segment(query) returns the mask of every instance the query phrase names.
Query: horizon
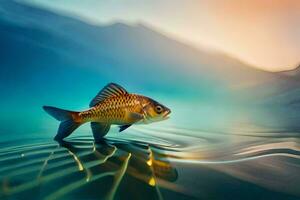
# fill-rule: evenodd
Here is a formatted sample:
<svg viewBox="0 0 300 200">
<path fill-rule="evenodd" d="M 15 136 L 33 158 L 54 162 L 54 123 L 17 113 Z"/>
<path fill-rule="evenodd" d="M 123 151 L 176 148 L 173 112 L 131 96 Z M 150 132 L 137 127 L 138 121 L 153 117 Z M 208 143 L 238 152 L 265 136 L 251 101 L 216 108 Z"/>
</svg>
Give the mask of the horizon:
<svg viewBox="0 0 300 200">
<path fill-rule="evenodd" d="M 295 69 L 299 66 L 300 60 L 298 55 L 300 43 L 297 38 L 293 39 L 298 30 L 290 25 L 296 23 L 300 20 L 293 20 L 287 24 L 286 20 L 291 18 L 295 14 L 294 19 L 298 19 L 299 15 L 292 12 L 300 5 L 289 0 L 286 4 L 277 2 L 272 6 L 266 0 L 261 4 L 247 2 L 246 5 L 258 12 L 256 22 L 266 23 L 266 27 L 259 27 L 257 24 L 257 32 L 253 33 L 253 38 L 258 42 L 253 42 L 244 35 L 244 31 L 247 31 L 247 26 L 252 27 L 252 15 L 248 13 L 241 13 L 245 6 L 221 3 L 217 5 L 203 1 L 208 10 L 207 14 L 202 14 L 197 20 L 203 21 L 197 26 L 190 21 L 185 29 L 175 26 L 174 25 L 180 17 L 170 17 L 166 16 L 158 19 L 148 13 L 144 16 L 143 11 L 147 10 L 147 6 L 151 6 L 156 9 L 160 4 L 156 1 L 152 4 L 143 5 L 139 4 L 133 6 L 134 0 L 127 1 L 130 5 L 103 2 L 99 3 L 92 0 L 84 3 L 79 1 L 74 3 L 63 1 L 56 3 L 52 1 L 18 0 L 20 2 L 46 9 L 56 13 L 77 19 L 93 25 L 111 24 L 119 22 L 129 24 L 143 24 L 171 38 L 195 48 L 212 52 L 222 53 L 233 58 L 237 59 L 246 64 L 262 70 L 274 72 L 286 71 Z M 207 24 L 212 20 L 210 11 L 214 11 L 214 9 L 220 9 L 221 13 L 228 9 L 232 10 L 234 16 L 229 16 L 222 24 Z M 166 1 L 161 4 L 162 10 L 164 10 L 172 5 Z M 239 23 L 235 22 L 236 17 L 235 12 L 243 18 Z M 225 37 L 228 27 L 231 27 L 229 31 L 234 32 L 238 30 L 242 33 L 231 33 Z M 189 0 L 185 6 L 191 8 L 192 3 Z M 177 8 L 181 4 L 175 1 L 173 6 Z M 126 8 L 132 14 L 126 14 L 122 10 Z M 273 24 L 276 17 L 281 24 Z M 279 27 L 289 26 L 282 34 L 283 29 Z M 225 25 L 228 21 L 233 20 L 233 24 Z M 215 34 L 223 31 L 223 36 Z M 112 11 L 109 13 L 103 11 L 104 9 Z M 235 29 L 234 26 L 242 26 Z M 271 32 L 275 28 L 277 32 Z M 210 29 L 211 33 L 205 32 Z M 265 13 L 262 17 L 260 13 Z M 208 27 L 201 29 L 202 26 Z M 221 27 L 216 29 L 217 25 Z M 198 4 L 194 6 L 198 8 Z M 159 23 L 162 19 L 163 23 Z M 246 38 L 238 38 L 242 36 Z M 190 13 L 195 14 L 194 11 Z"/>
</svg>

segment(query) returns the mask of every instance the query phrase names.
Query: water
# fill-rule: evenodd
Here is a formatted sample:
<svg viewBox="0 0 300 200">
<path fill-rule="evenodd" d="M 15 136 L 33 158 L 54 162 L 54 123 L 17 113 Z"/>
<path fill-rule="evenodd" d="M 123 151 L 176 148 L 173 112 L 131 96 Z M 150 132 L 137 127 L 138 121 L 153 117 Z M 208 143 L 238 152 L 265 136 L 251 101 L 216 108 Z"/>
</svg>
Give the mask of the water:
<svg viewBox="0 0 300 200">
<path fill-rule="evenodd" d="M 1 199 L 300 199 L 299 187 L 300 179 L 300 150 L 298 133 L 288 132 L 285 136 L 281 136 L 270 130 L 250 132 L 254 127 L 235 130 L 231 132 L 209 131 L 190 128 L 183 128 L 162 124 L 158 126 L 136 126 L 121 134 L 114 129 L 102 143 L 95 144 L 90 136 L 74 136 L 60 145 L 50 139 L 18 140 L 2 143 L 0 153 Z"/>
<path fill-rule="evenodd" d="M 175 199 L 250 199 L 270 199 L 274 200 L 300 199 L 300 139 L 300 122 L 299 89 L 300 83 L 297 77 L 286 77 L 281 74 L 261 71 L 221 53 L 215 53 L 190 47 L 142 24 L 130 25 L 119 23 L 102 26 L 91 25 L 84 20 L 66 13 L 52 11 L 16 1 L 2 0 L 0 6 L 0 50 L 0 102 L 1 108 L 0 123 L 0 199 Z M 43 111 L 41 106 L 48 105 L 73 110 L 83 110 L 88 108 L 89 101 L 109 82 L 115 82 L 121 85 L 130 93 L 136 93 L 148 96 L 172 109 L 171 118 L 160 123 L 132 126 L 120 134 L 115 126 L 101 144 L 94 144 L 90 128 L 88 124 L 82 126 L 61 145 L 52 140 L 57 130 L 58 122 Z"/>
</svg>

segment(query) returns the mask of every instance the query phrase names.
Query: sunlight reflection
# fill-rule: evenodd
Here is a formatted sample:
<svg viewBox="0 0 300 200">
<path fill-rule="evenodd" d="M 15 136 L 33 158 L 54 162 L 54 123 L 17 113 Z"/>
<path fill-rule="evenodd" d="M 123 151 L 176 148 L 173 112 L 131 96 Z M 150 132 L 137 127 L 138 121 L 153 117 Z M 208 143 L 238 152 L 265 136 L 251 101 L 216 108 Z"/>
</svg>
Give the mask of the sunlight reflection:
<svg viewBox="0 0 300 200">
<path fill-rule="evenodd" d="M 156 183 L 154 178 L 152 177 L 149 181 L 149 185 L 154 186 L 155 186 Z"/>
<path fill-rule="evenodd" d="M 78 158 L 74 153 L 69 150 L 68 151 L 70 155 L 72 155 L 78 166 L 79 171 L 83 171 L 84 169 L 82 164 Z"/>
</svg>

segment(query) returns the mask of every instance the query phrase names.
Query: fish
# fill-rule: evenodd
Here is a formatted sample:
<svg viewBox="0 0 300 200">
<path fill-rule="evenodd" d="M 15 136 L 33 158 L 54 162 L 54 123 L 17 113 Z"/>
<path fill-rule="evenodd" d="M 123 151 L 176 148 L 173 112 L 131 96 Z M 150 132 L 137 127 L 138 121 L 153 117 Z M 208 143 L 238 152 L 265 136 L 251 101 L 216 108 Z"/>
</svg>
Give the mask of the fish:
<svg viewBox="0 0 300 200">
<path fill-rule="evenodd" d="M 82 111 L 72 111 L 50 106 L 43 106 L 43 109 L 50 115 L 60 122 L 58 130 L 54 140 L 61 141 L 70 135 L 80 126 L 85 123 L 90 123 L 94 139 L 97 142 L 103 140 L 104 136 L 109 132 L 111 125 L 119 125 L 119 132 L 122 132 L 134 124 L 147 124 L 168 119 L 171 112 L 169 108 L 148 97 L 141 95 L 127 92 L 123 87 L 115 83 L 109 83 L 93 98 L 89 105 L 89 109 Z"/>
</svg>

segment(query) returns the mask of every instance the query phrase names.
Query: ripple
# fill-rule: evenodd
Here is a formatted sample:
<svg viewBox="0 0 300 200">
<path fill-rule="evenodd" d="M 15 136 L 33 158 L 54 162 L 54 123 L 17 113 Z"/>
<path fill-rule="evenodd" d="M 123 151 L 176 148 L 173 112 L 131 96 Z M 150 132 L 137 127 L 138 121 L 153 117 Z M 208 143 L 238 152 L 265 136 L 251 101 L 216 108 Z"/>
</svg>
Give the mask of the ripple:
<svg viewBox="0 0 300 200">
<path fill-rule="evenodd" d="M 112 133 L 101 143 L 94 144 L 92 137 L 82 136 L 74 137 L 60 144 L 50 141 L 40 141 L 28 143 L 11 142 L 0 150 L 0 172 L 1 184 L 0 197 L 17 199 L 30 196 L 32 192 L 39 191 L 38 195 L 44 199 L 71 199 L 75 198 L 92 199 L 111 199 L 121 197 L 127 199 L 137 198 L 134 194 L 144 199 L 160 199 L 164 197 L 161 190 L 166 191 L 170 194 L 178 195 L 188 198 L 199 198 L 198 194 L 193 194 L 190 189 L 195 186 L 183 184 L 185 179 L 183 171 L 190 167 L 197 166 L 206 167 L 235 178 L 267 188 L 294 195 L 299 195 L 298 190 L 294 187 L 285 188 L 281 182 L 276 180 L 270 181 L 275 174 L 283 174 L 287 169 L 289 177 L 294 172 L 293 178 L 288 180 L 299 186 L 300 153 L 299 138 L 288 135 L 288 137 L 264 137 L 260 134 L 256 136 L 256 132 L 244 134 L 231 134 L 224 131 L 218 131 L 210 132 L 206 130 L 188 129 L 173 127 L 160 127 L 152 128 L 141 126 L 132 129 L 125 134 Z M 262 180 L 257 177 L 257 170 L 269 175 Z M 278 175 L 278 180 L 287 181 L 285 176 Z M 132 192 L 132 187 L 136 189 Z M 192 191 L 197 191 L 195 187 Z M 143 194 L 147 194 L 146 198 Z"/>
<path fill-rule="evenodd" d="M 155 151 L 151 149 L 151 144 L 133 140 L 125 141 L 121 139 L 116 140 L 109 138 L 104 141 L 100 144 L 94 144 L 92 138 L 76 138 L 58 145 L 54 143 L 38 143 L 36 144 L 7 147 L 0 150 L 3 153 L 0 161 L 3 165 L 0 168 L 0 175 L 2 182 L 2 186 L 0 196 L 17 198 L 21 195 L 27 194 L 36 189 L 46 187 L 51 184 L 60 185 L 62 178 L 66 184 L 61 187 L 57 187 L 57 190 L 45 192 L 47 193 L 42 195 L 47 199 L 52 199 L 63 198 L 69 194 L 93 184 L 95 182 L 106 182 L 107 178 L 112 178 L 110 187 L 104 190 L 100 189 L 104 199 L 111 199 L 118 195 L 119 188 L 128 187 L 127 182 L 136 182 L 136 187 L 149 192 L 151 198 L 152 196 L 161 197 L 156 181 L 163 180 L 170 182 L 176 181 L 178 175 L 176 169 L 167 161 L 160 160 Z M 7 152 L 6 156 L 3 152 Z"/>
</svg>

